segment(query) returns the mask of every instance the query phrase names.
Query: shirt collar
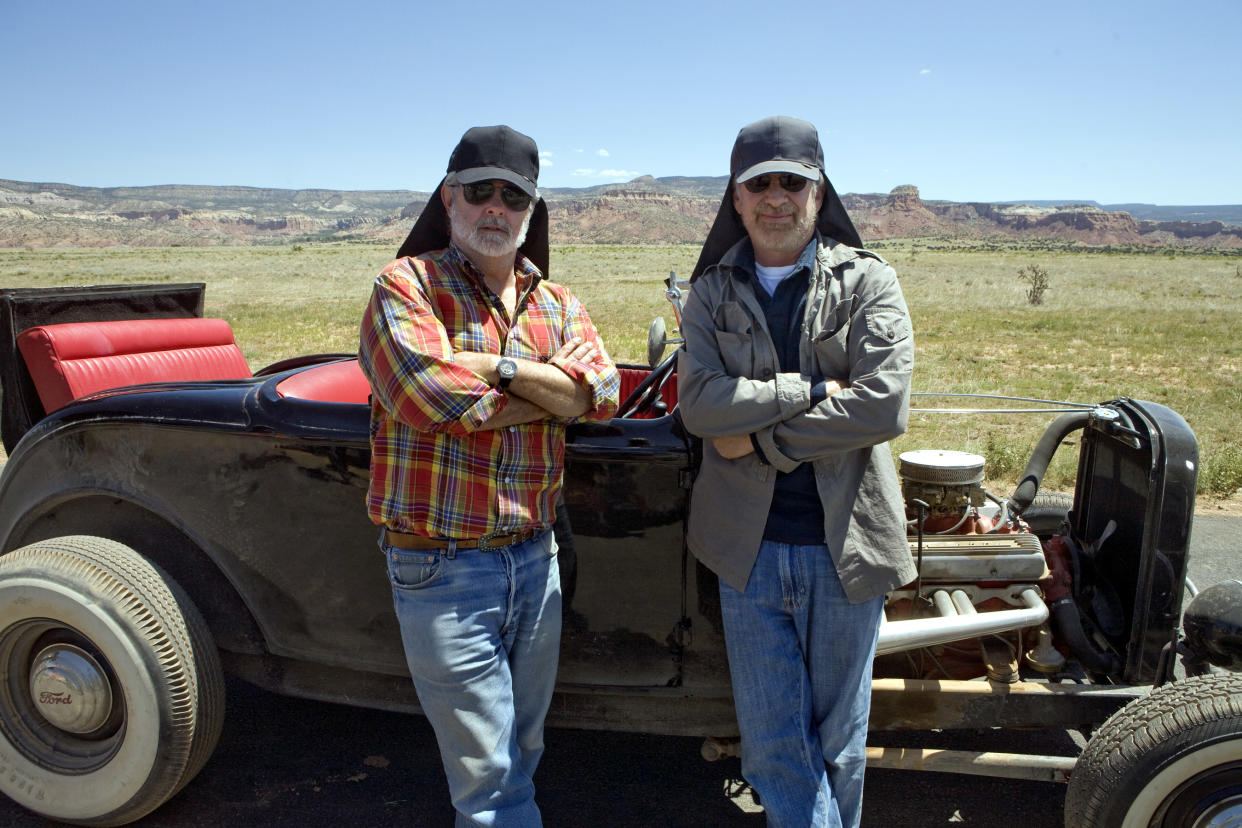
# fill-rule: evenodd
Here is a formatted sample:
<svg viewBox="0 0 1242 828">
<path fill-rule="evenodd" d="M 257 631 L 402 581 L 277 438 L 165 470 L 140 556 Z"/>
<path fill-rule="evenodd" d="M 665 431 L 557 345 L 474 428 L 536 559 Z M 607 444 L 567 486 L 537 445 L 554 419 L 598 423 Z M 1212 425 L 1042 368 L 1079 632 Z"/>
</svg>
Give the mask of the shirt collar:
<svg viewBox="0 0 1242 828">
<path fill-rule="evenodd" d="M 515 262 L 515 274 L 517 278 L 517 289 L 519 296 L 529 288 L 534 288 L 544 277 L 535 265 L 525 256 L 519 253 Z M 481 288 L 487 290 L 482 274 L 464 252 L 453 241 L 447 249 L 449 257 L 462 268 L 469 278 Z"/>
<path fill-rule="evenodd" d="M 754 279 L 755 267 L 755 261 L 753 247 L 749 237 L 744 237 L 722 257 L 720 265 L 734 268 L 744 274 L 746 278 Z M 820 237 L 817 231 L 800 254 L 790 275 L 792 276 L 804 268 L 813 273 L 818 251 Z"/>
</svg>

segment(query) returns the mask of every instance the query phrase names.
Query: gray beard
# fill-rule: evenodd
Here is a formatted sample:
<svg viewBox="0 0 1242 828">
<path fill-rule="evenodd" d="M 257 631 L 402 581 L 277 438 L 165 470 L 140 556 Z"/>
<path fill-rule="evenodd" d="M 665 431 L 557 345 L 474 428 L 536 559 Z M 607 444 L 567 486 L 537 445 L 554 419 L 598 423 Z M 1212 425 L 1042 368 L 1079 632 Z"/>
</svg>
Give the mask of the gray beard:
<svg viewBox="0 0 1242 828">
<path fill-rule="evenodd" d="M 516 237 L 512 236 L 509 224 L 502 218 L 484 216 L 472 227 L 466 227 L 455 201 L 449 207 L 451 238 L 468 254 L 475 254 L 491 258 L 515 254 L 525 240 L 534 209 L 527 211 L 520 229 Z M 482 230 L 488 226 L 504 230 L 504 236 Z"/>
<path fill-rule="evenodd" d="M 759 226 L 758 230 L 762 235 L 763 242 L 768 249 L 785 253 L 798 253 L 803 249 L 814 234 L 815 227 L 818 216 L 809 210 L 804 211 L 798 221 L 783 231 L 765 230 Z M 752 244 L 754 240 L 752 235 Z"/>
</svg>

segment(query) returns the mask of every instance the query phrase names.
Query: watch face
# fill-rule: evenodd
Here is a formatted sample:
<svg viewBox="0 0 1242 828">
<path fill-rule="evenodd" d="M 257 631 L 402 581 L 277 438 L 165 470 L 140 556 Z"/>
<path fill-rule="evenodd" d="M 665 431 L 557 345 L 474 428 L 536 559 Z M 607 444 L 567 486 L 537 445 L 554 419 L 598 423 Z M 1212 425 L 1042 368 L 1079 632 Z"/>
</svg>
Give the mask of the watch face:
<svg viewBox="0 0 1242 828">
<path fill-rule="evenodd" d="M 500 379 L 499 384 L 501 388 L 507 388 L 511 380 L 516 376 L 517 370 L 517 363 L 513 360 L 509 358 L 501 358 L 497 364 L 497 371 Z"/>
</svg>

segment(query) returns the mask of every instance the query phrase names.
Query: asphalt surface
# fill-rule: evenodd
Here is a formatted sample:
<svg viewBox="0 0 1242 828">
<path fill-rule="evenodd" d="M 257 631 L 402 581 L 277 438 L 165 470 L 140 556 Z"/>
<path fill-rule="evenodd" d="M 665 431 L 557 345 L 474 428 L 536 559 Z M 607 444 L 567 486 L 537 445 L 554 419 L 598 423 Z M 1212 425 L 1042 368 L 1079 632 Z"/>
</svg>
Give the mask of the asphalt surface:
<svg viewBox="0 0 1242 828">
<path fill-rule="evenodd" d="M 226 723 L 220 745 L 202 773 L 168 803 L 135 826 L 234 828 L 238 826 L 451 826 L 452 812 L 432 733 L 422 718 L 275 696 L 239 682 L 230 682 Z M 547 751 L 537 776 L 538 797 L 547 826 L 762 826 L 764 820 L 743 781 L 735 758 L 709 764 L 699 757 L 699 739 L 558 730 L 546 732 Z M 1001 828 L 1059 828 L 1063 823 L 1064 785 L 934 773 L 869 770 L 863 824 L 867 826 L 935 826 L 953 824 Z M 1227 578 L 1242 578 L 1242 556 L 1236 555 L 1242 517 L 1197 515 L 1192 544 L 1191 578 L 1200 589 Z M 960 734 L 902 734 L 902 745 L 1073 755 L 1078 751 L 1069 733 L 1058 732 L 1011 734 L 981 732 Z M 0 824 L 21 828 L 52 825 L 0 797 Z"/>
<path fill-rule="evenodd" d="M 221 743 L 205 769 L 169 803 L 134 825 L 170 828 L 234 828 L 238 826 L 452 826 L 453 817 L 433 735 L 423 718 L 278 697 L 240 683 L 230 682 L 228 715 Z M 763 819 L 741 778 L 737 759 L 708 763 L 699 756 L 701 740 L 551 729 L 545 734 L 548 748 L 537 776 L 538 799 L 547 825 L 634 828 L 656 826 L 763 826 Z M 1060 827 L 1062 785 L 894 771 L 868 772 L 865 826 L 923 826 L 962 822 L 976 826 L 1011 827 L 1014 813 L 1022 814 L 1024 828 Z M 5 800 L 0 805 L 0 824 L 21 828 L 52 825 Z M 1065 734 L 1031 734 L 1023 739 L 1032 749 L 1074 753 Z M 955 746 L 970 749 L 1014 750 L 1022 748 L 985 733 L 960 738 Z"/>
</svg>

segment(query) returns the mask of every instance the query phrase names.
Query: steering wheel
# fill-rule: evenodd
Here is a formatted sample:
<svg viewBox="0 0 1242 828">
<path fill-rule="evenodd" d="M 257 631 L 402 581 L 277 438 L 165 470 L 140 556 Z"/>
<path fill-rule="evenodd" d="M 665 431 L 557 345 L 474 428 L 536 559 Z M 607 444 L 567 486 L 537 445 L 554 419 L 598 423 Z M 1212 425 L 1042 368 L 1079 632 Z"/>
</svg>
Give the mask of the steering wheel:
<svg viewBox="0 0 1242 828">
<path fill-rule="evenodd" d="M 675 372 L 677 353 L 673 352 L 663 359 L 618 407 L 618 417 L 625 418 L 634 416 L 655 406 L 660 400 L 660 391 Z"/>
</svg>

